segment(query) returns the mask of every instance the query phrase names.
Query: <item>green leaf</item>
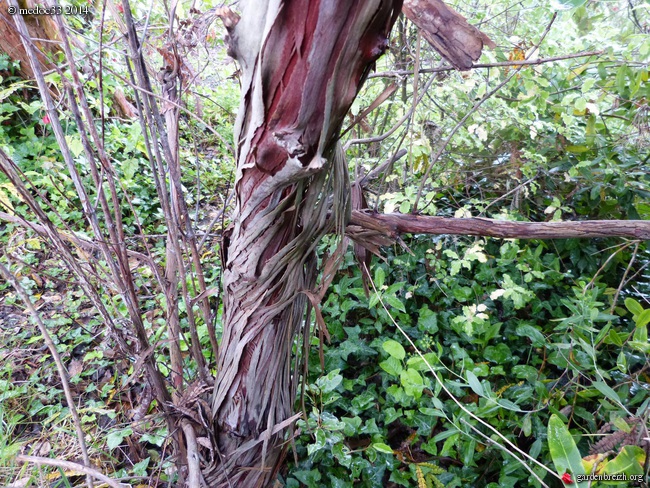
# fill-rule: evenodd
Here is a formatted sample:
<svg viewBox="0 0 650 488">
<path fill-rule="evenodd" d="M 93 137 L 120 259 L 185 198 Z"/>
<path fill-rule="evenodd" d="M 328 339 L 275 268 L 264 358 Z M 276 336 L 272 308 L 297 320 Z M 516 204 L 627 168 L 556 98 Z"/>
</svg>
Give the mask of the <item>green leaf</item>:
<svg viewBox="0 0 650 488">
<path fill-rule="evenodd" d="M 321 475 L 318 469 L 314 469 L 307 471 L 306 470 L 300 471 L 295 471 L 291 474 L 305 485 L 308 486 L 316 486 L 317 482 L 321 480 Z"/>
<path fill-rule="evenodd" d="M 418 327 L 421 331 L 429 332 L 427 333 L 431 334 L 435 334 L 439 329 L 437 323 L 437 315 L 432 311 L 425 305 L 419 310 Z"/>
<path fill-rule="evenodd" d="M 404 359 L 406 354 L 404 349 L 402 345 L 398 342 L 391 339 L 386 341 L 382 345 L 383 349 L 392 357 L 400 361 Z"/>
<path fill-rule="evenodd" d="M 581 112 L 585 110 L 587 102 L 585 98 L 581 97 L 579 97 L 575 100 L 574 105 L 575 109 Z"/>
<path fill-rule="evenodd" d="M 402 364 L 399 360 L 391 356 L 386 360 L 379 363 L 380 367 L 389 374 L 393 376 L 399 376 L 403 369 Z"/>
<path fill-rule="evenodd" d="M 378 290 L 379 289 L 384 286 L 385 280 L 385 272 L 382 267 L 378 266 L 375 271 L 374 282 L 375 282 L 375 286 Z"/>
<path fill-rule="evenodd" d="M 626 298 L 624 304 L 625 302 L 625 307 L 634 315 L 638 315 L 642 313 L 644 310 L 643 306 L 637 301 L 631 298 Z"/>
<path fill-rule="evenodd" d="M 437 417 L 446 418 L 446 414 L 442 411 L 438 409 L 426 407 L 422 407 L 418 410 L 423 414 L 429 416 Z"/>
<path fill-rule="evenodd" d="M 388 454 L 393 454 L 393 451 L 391 447 L 384 443 L 380 443 L 378 442 L 372 444 L 372 447 L 379 452 L 385 453 Z"/>
<path fill-rule="evenodd" d="M 602 381 L 597 381 L 593 383 L 594 387 L 607 398 L 617 405 L 622 406 L 620 399 L 614 390 Z"/>
<path fill-rule="evenodd" d="M 400 300 L 394 295 L 387 295 L 383 297 L 386 302 L 392 307 L 404 313 L 406 312 L 404 305 L 401 300 Z"/>
<path fill-rule="evenodd" d="M 400 380 L 405 392 L 410 396 L 412 396 L 417 399 L 421 397 L 422 392 L 424 383 L 423 379 L 417 370 L 413 369 L 403 370 L 400 374 Z"/>
<path fill-rule="evenodd" d="M 503 364 L 512 358 L 512 353 L 510 349 L 506 344 L 501 343 L 494 346 L 489 346 L 485 348 L 484 353 L 484 358 L 489 361 L 493 362 L 497 364 Z"/>
<path fill-rule="evenodd" d="M 146 476 L 147 474 L 147 468 L 149 464 L 150 460 L 149 456 L 141 461 L 133 465 L 132 471 L 135 475 L 140 476 Z"/>
<path fill-rule="evenodd" d="M 340 369 L 336 369 L 324 376 L 317 379 L 316 383 L 320 390 L 324 393 L 330 392 L 337 388 L 344 378 L 339 374 Z"/>
<path fill-rule="evenodd" d="M 466 374 L 469 385 L 472 390 L 479 396 L 484 397 L 485 393 L 483 387 L 478 378 L 473 372 L 467 370 Z"/>
<path fill-rule="evenodd" d="M 644 310 L 635 317 L 635 323 L 637 328 L 642 328 L 646 327 L 649 322 L 650 324 L 650 309 L 645 309 L 647 310 Z"/>
<path fill-rule="evenodd" d="M 624 447 L 616 457 L 605 465 L 603 472 L 609 475 L 619 474 L 634 475 L 639 475 L 643 474 L 643 468 L 642 464 L 645 459 L 645 453 L 641 447 L 628 445 Z"/>
<path fill-rule="evenodd" d="M 115 449 L 123 442 L 124 438 L 128 436 L 133 434 L 133 430 L 130 427 L 117 431 L 110 432 L 106 437 L 107 447 L 111 450 Z"/>
<path fill-rule="evenodd" d="M 554 414 L 550 417 L 547 431 L 548 437 L 549 448 L 554 465 L 558 474 L 561 475 L 568 472 L 573 476 L 585 474 L 581 456 L 571 435 L 562 421 L 557 415 Z M 577 488 L 587 488 L 588 482 L 575 483 Z"/>
<path fill-rule="evenodd" d="M 521 337 L 525 337 L 531 341 L 534 347 L 543 347 L 546 342 L 544 335 L 535 327 L 530 325 L 519 325 L 516 330 L 517 335 Z"/>
<path fill-rule="evenodd" d="M 626 373 L 627 373 L 627 359 L 624 352 L 622 351 L 621 350 L 617 358 L 617 367 L 621 372 Z"/>
<path fill-rule="evenodd" d="M 74 157 L 78 157 L 84 150 L 83 145 L 80 138 L 66 134 L 65 138 L 72 153 L 73 153 Z"/>
</svg>

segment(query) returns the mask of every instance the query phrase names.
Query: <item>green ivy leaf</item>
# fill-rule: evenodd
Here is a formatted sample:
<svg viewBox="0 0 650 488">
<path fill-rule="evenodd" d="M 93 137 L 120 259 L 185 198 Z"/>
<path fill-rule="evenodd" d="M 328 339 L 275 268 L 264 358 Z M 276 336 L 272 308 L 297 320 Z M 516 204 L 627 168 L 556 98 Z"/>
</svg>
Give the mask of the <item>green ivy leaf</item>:
<svg viewBox="0 0 650 488">
<path fill-rule="evenodd" d="M 128 436 L 133 434 L 132 428 L 128 427 L 121 430 L 111 432 L 106 436 L 107 446 L 110 450 L 117 448 L 123 442 L 124 438 Z"/>
<path fill-rule="evenodd" d="M 437 315 L 432 311 L 425 305 L 419 310 L 418 325 L 418 329 L 422 331 L 428 332 L 430 334 L 435 334 L 439 329 L 437 323 Z"/>
<path fill-rule="evenodd" d="M 373 443 L 372 446 L 376 451 L 388 454 L 393 454 L 393 449 L 392 451 L 391 447 L 384 443 L 382 443 L 376 442 L 378 443 Z"/>
<path fill-rule="evenodd" d="M 330 392 L 337 388 L 344 378 L 339 374 L 340 369 L 335 369 L 329 373 L 325 376 L 319 378 L 316 382 L 317 385 L 321 391 L 321 392 L 326 393 Z"/>
<path fill-rule="evenodd" d="M 392 357 L 400 361 L 404 359 L 406 354 L 404 349 L 402 345 L 398 342 L 394 340 L 390 339 L 382 344 L 383 349 Z"/>
</svg>

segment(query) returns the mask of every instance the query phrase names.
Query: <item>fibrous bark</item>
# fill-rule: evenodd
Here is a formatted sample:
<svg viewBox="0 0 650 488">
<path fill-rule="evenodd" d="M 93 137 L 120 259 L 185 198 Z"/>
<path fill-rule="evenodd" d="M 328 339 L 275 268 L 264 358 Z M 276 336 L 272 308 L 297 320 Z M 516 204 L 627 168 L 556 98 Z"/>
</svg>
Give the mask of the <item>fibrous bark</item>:
<svg viewBox="0 0 650 488">
<path fill-rule="evenodd" d="M 468 23 L 465 18 L 446 5 L 440 0 L 404 0 L 403 7 L 403 12 L 421 31 L 426 40 L 448 61 L 457 69 L 466 70 L 472 67 L 474 61 L 478 60 L 485 44 L 492 48 L 496 45 L 484 34 Z"/>
<path fill-rule="evenodd" d="M 486 218 L 452 218 L 403 214 L 382 214 L 370 212 L 353 211 L 346 233 L 355 240 L 378 245 L 385 245 L 402 234 L 465 235 L 486 236 L 500 238 L 535 239 L 597 238 L 602 237 L 625 237 L 645 240 L 650 239 L 650 221 L 634 220 L 604 220 L 582 221 L 538 222 L 505 221 Z"/>
<path fill-rule="evenodd" d="M 21 77 L 27 79 L 34 78 L 29 55 L 25 49 L 13 17 L 9 12 L 10 3 L 6 0 L 0 0 L 0 51 L 8 55 L 11 60 L 21 62 L 17 74 Z M 38 51 L 38 61 L 44 68 L 49 69 L 53 67 L 52 63 L 47 59 L 47 54 L 53 54 L 60 51 L 58 32 L 53 17 L 48 15 L 26 15 L 24 19 L 29 31 L 30 37 Z M 34 8 L 39 2 L 28 0 L 19 2 L 20 8 Z"/>
<path fill-rule="evenodd" d="M 218 370 L 212 406 L 218 455 L 213 466 L 203 472 L 208 486 L 266 487 L 273 479 L 283 455 L 284 430 L 292 414 L 298 377 L 291 371 L 292 349 L 306 310 L 306 294 L 315 286 L 316 274 L 315 246 L 325 233 L 335 230 L 342 234 L 347 220 L 349 186 L 345 162 L 336 142 L 341 123 L 374 61 L 386 50 L 388 34 L 401 8 L 401 0 L 319 1 L 248 1 L 239 20 L 222 12 L 230 26 L 231 51 L 242 66 L 242 101 L 236 129 L 238 156 L 236 183 L 236 209 L 225 247 L 223 336 L 218 359 Z M 334 209 L 334 219 L 328 215 Z"/>
</svg>

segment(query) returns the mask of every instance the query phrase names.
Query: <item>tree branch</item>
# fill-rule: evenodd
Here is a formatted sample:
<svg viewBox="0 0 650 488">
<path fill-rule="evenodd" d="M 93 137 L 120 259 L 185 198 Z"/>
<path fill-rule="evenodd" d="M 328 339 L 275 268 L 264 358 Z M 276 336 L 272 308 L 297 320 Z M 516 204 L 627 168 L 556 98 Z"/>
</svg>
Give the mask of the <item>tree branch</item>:
<svg viewBox="0 0 650 488">
<path fill-rule="evenodd" d="M 353 211 L 347 232 L 353 239 L 362 232 L 374 234 L 395 239 L 401 234 L 462 235 L 487 236 L 496 238 L 541 239 L 588 238 L 609 237 L 623 237 L 635 239 L 650 239 L 650 221 L 636 220 L 604 220 L 549 222 L 524 222 L 504 221 L 486 218 L 452 218 L 392 213 L 393 214 L 381 214 L 369 212 Z"/>
<path fill-rule="evenodd" d="M 517 60 L 501 62 L 487 63 L 476 63 L 471 66 L 471 69 L 486 68 L 511 67 L 528 66 L 532 66 L 559 61 L 583 57 L 597 56 L 603 54 L 603 51 L 592 51 L 588 52 L 583 52 L 575 53 L 553 57 L 522 60 Z M 374 73 L 369 75 L 368 78 L 395 77 L 401 77 L 413 74 L 413 70 L 394 70 Z M 457 69 L 452 66 L 443 66 L 434 68 L 423 68 L 419 70 L 419 74 L 426 73 L 435 73 L 453 71 Z"/>
<path fill-rule="evenodd" d="M 16 456 L 16 461 L 24 463 L 31 463 L 39 465 L 47 465 L 61 468 L 85 474 L 93 477 L 103 482 L 111 488 L 122 488 L 126 486 L 114 480 L 93 468 L 85 466 L 75 462 L 49 458 L 23 455 Z"/>
</svg>

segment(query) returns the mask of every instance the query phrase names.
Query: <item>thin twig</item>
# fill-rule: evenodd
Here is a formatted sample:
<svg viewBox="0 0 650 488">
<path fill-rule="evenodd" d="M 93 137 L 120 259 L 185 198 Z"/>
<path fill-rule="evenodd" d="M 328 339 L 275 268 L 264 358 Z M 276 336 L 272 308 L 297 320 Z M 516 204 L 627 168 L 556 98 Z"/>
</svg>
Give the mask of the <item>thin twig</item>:
<svg viewBox="0 0 650 488">
<path fill-rule="evenodd" d="M 0 221 L 11 222 L 32 230 L 43 237 L 47 237 L 47 231 L 45 226 L 25 219 L 19 216 L 0 211 Z M 64 240 L 68 241 L 78 246 L 83 247 L 95 251 L 100 251 L 101 247 L 98 243 L 83 236 L 77 235 L 71 232 L 58 231 L 59 236 Z M 131 250 L 127 250 L 128 255 L 148 264 L 152 267 L 154 264 L 151 257 L 136 251 Z"/>
<path fill-rule="evenodd" d="M 62 468 L 71 471 L 82 473 L 94 478 L 105 483 L 112 488 L 125 488 L 125 486 L 131 486 L 119 483 L 95 469 L 74 462 L 56 459 L 35 456 L 19 455 L 15 457 L 17 461 L 23 463 L 30 463 L 38 465 L 47 465 Z"/>
<path fill-rule="evenodd" d="M 603 51 L 591 51 L 546 58 L 540 58 L 532 60 L 523 60 L 488 63 L 476 63 L 469 69 L 507 67 L 518 66 L 526 66 L 537 65 L 570 59 L 584 57 L 597 56 L 603 54 Z M 368 78 L 395 77 L 402 77 L 414 74 L 413 70 L 394 70 L 374 73 L 369 75 Z M 428 73 L 436 73 L 454 71 L 457 69 L 449 65 L 435 68 L 423 68 L 419 70 L 419 74 Z"/>
<path fill-rule="evenodd" d="M 500 201 L 506 198 L 510 195 L 518 191 L 522 188 L 536 179 L 539 175 L 539 173 L 534 176 L 523 182 L 511 190 L 497 198 L 488 204 L 478 216 L 485 214 L 490 207 Z"/>
<path fill-rule="evenodd" d="M 626 278 L 634 262 L 635 262 L 640 243 L 636 242 L 632 256 L 627 266 L 623 276 L 614 296 L 610 310 L 610 315 L 614 312 L 620 293 L 626 281 Z"/>
<path fill-rule="evenodd" d="M 352 139 L 346 142 L 342 149 L 345 151 L 353 144 L 366 144 L 383 141 L 395 132 L 405 121 L 409 120 L 415 106 L 417 106 L 432 83 L 436 79 L 432 77 L 428 80 L 423 89 L 420 98 L 411 107 L 401 119 L 390 129 L 386 132 L 380 135 L 367 138 L 357 139 Z"/>
</svg>

